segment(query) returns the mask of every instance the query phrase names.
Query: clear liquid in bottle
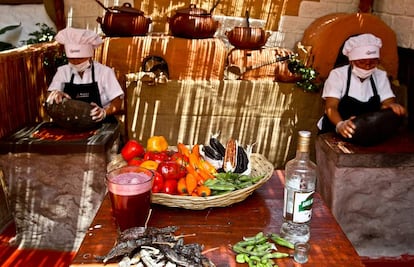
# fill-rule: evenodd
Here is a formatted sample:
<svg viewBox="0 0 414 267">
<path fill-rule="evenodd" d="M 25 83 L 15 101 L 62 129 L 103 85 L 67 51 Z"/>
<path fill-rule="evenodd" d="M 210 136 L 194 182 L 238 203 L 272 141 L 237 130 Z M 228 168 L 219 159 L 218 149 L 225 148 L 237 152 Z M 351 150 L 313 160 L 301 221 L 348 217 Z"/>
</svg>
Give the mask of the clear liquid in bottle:
<svg viewBox="0 0 414 267">
<path fill-rule="evenodd" d="M 299 134 L 298 145 L 295 158 L 286 163 L 285 172 L 284 205 L 283 213 L 284 221 L 280 231 L 280 235 L 287 240 L 293 243 L 300 242 L 307 242 L 310 238 L 310 228 L 309 226 L 312 214 L 313 195 L 315 191 L 316 175 L 316 164 L 309 159 L 309 147 L 311 135 L 309 131 L 300 131 Z"/>
</svg>

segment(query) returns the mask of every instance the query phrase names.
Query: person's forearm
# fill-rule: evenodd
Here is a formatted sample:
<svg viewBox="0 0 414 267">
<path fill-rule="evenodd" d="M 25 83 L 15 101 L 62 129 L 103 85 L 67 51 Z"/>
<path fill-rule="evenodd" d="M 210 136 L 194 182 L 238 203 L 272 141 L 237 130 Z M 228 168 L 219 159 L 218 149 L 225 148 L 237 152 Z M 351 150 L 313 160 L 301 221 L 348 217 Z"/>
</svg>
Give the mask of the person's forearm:
<svg viewBox="0 0 414 267">
<path fill-rule="evenodd" d="M 390 108 L 391 105 L 395 103 L 396 103 L 395 98 L 392 97 L 392 98 L 385 99 L 381 104 L 382 104 L 381 106 L 381 110 L 382 109 Z"/>
<path fill-rule="evenodd" d="M 339 113 L 336 109 L 331 108 L 327 108 L 325 112 L 327 115 L 329 119 L 332 123 L 332 124 L 336 126 L 337 124 L 343 120 Z"/>
<path fill-rule="evenodd" d="M 115 115 L 121 113 L 123 105 L 123 98 L 119 97 L 118 97 L 111 101 L 111 102 L 109 106 L 105 108 L 106 115 Z"/>
</svg>

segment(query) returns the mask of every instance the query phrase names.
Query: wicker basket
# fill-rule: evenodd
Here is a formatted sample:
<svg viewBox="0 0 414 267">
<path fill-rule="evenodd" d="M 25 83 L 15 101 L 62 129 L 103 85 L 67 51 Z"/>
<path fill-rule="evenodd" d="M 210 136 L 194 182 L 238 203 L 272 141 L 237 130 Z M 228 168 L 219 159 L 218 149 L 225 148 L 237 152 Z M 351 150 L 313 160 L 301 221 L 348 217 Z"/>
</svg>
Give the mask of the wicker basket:
<svg viewBox="0 0 414 267">
<path fill-rule="evenodd" d="M 243 201 L 257 189 L 270 179 L 274 171 L 274 167 L 262 154 L 253 153 L 251 156 L 252 176 L 264 175 L 264 177 L 257 183 L 246 188 L 241 189 L 224 194 L 215 196 L 204 197 L 171 195 L 163 193 L 154 193 L 152 196 L 152 203 L 160 204 L 171 207 L 176 207 L 194 210 L 202 210 L 211 207 L 223 207 Z"/>
</svg>

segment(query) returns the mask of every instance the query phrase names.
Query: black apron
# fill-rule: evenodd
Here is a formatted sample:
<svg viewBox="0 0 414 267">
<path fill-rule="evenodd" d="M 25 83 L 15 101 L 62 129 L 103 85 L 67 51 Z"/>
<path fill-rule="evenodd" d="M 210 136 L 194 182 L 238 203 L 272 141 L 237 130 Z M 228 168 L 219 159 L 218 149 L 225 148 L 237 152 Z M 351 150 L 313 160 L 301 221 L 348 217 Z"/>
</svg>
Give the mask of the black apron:
<svg viewBox="0 0 414 267">
<path fill-rule="evenodd" d="M 102 108 L 102 104 L 98 84 L 95 80 L 94 65 L 92 61 L 91 65 L 92 77 L 92 82 L 87 84 L 74 84 L 73 82 L 75 74 L 72 74 L 70 82 L 65 84 L 64 88 L 64 92 L 68 94 L 71 98 L 89 103 L 93 102 Z M 118 123 L 117 119 L 112 115 L 107 117 L 100 123 Z"/>
<path fill-rule="evenodd" d="M 73 84 L 74 76 L 76 74 L 72 74 L 71 79 L 69 83 L 65 83 L 64 90 L 64 92 L 68 94 L 71 98 L 89 103 L 93 102 L 97 104 L 98 106 L 102 107 L 102 106 L 98 84 L 95 80 L 94 66 L 93 62 L 91 67 L 92 75 L 92 83 L 84 84 Z"/>
<path fill-rule="evenodd" d="M 345 120 L 349 119 L 352 116 L 358 116 L 365 113 L 379 111 L 381 107 L 381 103 L 374 80 L 371 75 L 370 81 L 373 92 L 373 96 L 366 102 L 362 102 L 352 97 L 348 96 L 349 91 L 352 72 L 352 68 L 350 64 L 348 71 L 347 85 L 345 94 L 339 102 L 338 107 L 338 111 L 342 119 Z M 336 130 L 336 126 L 331 122 L 326 114 L 325 114 L 322 121 L 322 128 L 319 132 L 320 134 L 328 132 L 332 132 Z"/>
</svg>

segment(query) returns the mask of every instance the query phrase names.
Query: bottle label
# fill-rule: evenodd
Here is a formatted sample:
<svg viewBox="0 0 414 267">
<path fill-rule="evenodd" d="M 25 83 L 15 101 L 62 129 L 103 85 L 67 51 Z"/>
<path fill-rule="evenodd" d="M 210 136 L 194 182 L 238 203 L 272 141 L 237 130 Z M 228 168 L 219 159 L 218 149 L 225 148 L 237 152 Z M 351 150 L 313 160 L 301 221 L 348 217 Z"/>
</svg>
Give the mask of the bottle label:
<svg viewBox="0 0 414 267">
<path fill-rule="evenodd" d="M 304 223 L 310 221 L 312 213 L 313 196 L 314 192 L 310 192 L 303 193 L 299 192 L 294 192 L 293 214 L 293 222 L 298 223 Z"/>
<path fill-rule="evenodd" d="M 312 212 L 313 197 L 314 191 L 308 192 L 304 192 L 290 191 L 285 188 L 285 195 L 284 216 L 286 220 L 291 220 L 295 223 L 305 223 L 311 220 Z"/>
</svg>

